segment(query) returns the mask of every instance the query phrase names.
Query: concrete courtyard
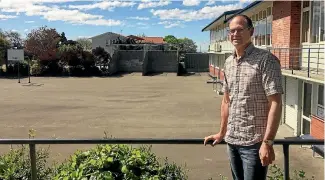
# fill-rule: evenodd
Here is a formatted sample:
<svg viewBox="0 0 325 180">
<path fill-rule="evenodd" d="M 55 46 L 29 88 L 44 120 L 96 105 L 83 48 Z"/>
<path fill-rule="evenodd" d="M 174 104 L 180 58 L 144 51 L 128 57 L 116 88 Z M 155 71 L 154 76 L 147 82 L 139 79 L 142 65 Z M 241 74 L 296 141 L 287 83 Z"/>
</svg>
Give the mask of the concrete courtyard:
<svg viewBox="0 0 325 180">
<path fill-rule="evenodd" d="M 36 138 L 103 138 L 105 131 L 108 136 L 119 138 L 202 138 L 218 131 L 220 122 L 220 107 L 221 97 L 212 90 L 212 85 L 206 83 L 209 77 L 205 74 L 182 77 L 178 77 L 174 74 L 161 74 L 154 76 L 144 77 L 137 73 L 107 78 L 32 78 L 32 84 L 28 85 L 28 79 L 23 79 L 21 84 L 17 84 L 17 80 L 0 79 L 0 92 L 1 96 L 0 111 L 1 118 L 0 125 L 0 138 L 28 138 L 28 129 L 36 129 Z M 153 151 L 161 158 L 166 157 L 180 165 L 187 165 L 189 180 L 198 180 L 219 179 L 219 173 L 232 179 L 228 162 L 225 145 L 219 145 L 215 147 L 206 146 L 200 145 L 153 145 Z M 303 170 L 307 172 L 307 176 L 315 175 L 315 179 L 324 179 L 324 161 L 320 157 L 312 158 L 312 150 L 296 146 L 290 146 L 290 169 Z M 77 149 L 87 149 L 92 145 L 51 145 L 52 158 L 60 161 L 72 154 Z M 276 165 L 283 166 L 282 146 L 276 146 Z M 278 133 L 278 138 L 292 135 L 289 129 L 282 125 Z M 1 145 L 0 149 L 2 153 L 9 150 L 9 145 Z"/>
</svg>

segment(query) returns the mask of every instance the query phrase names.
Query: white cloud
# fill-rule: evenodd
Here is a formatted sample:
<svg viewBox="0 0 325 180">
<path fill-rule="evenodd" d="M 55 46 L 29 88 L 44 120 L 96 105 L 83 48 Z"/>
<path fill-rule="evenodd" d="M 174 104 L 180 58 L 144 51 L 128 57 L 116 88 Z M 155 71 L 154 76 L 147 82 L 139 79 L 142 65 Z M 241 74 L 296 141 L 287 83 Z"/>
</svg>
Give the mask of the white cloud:
<svg viewBox="0 0 325 180">
<path fill-rule="evenodd" d="M 170 0 L 159 0 L 158 2 L 156 1 L 146 0 L 142 0 L 140 4 L 139 4 L 137 9 L 142 10 L 140 9 L 150 8 L 159 7 L 166 6 L 172 3 L 171 2 Z"/>
<path fill-rule="evenodd" d="M 54 9 L 53 9 L 49 11 L 48 11 L 43 14 L 44 18 L 45 18 L 50 21 L 56 21 L 60 20 L 74 24 L 79 24 L 98 25 L 111 26 L 122 25 L 122 22 L 117 20 L 113 20 L 109 19 L 110 20 L 102 19 L 104 17 L 100 15 L 94 15 L 81 12 L 77 10 Z"/>
<path fill-rule="evenodd" d="M 29 24 L 30 23 L 34 23 L 36 21 L 26 21 L 24 22 Z"/>
<path fill-rule="evenodd" d="M 211 5 L 215 4 L 216 0 L 210 0 L 205 4 L 207 5 Z"/>
<path fill-rule="evenodd" d="M 154 16 L 158 16 L 161 20 L 177 20 L 190 21 L 208 19 L 212 19 L 217 17 L 221 15 L 224 11 L 228 11 L 241 8 L 242 4 L 230 4 L 228 5 L 224 5 L 207 7 L 203 7 L 203 8 L 196 11 L 194 10 L 184 10 L 176 8 L 175 9 L 163 10 L 153 10 L 152 8 L 151 12 Z"/>
<path fill-rule="evenodd" d="M 137 16 L 135 17 L 130 17 L 126 19 L 130 19 L 141 20 L 147 21 L 145 20 L 150 20 L 150 18 L 146 17 L 141 17 Z"/>
<path fill-rule="evenodd" d="M 165 28 L 180 27 L 184 27 L 183 23 L 182 25 L 180 21 L 170 22 L 172 21 L 163 21 L 158 23 L 158 24 L 164 25 Z"/>
<path fill-rule="evenodd" d="M 200 4 L 200 0 L 183 0 L 183 5 L 186 6 L 196 6 Z"/>
<path fill-rule="evenodd" d="M 18 0 L 14 1 L 10 0 L 2 0 L 0 4 L 0 8 L 3 12 L 24 13 L 28 16 L 41 16 L 45 19 L 52 21 L 62 21 L 74 24 L 100 25 L 105 26 L 114 26 L 123 25 L 122 21 L 110 19 L 104 19 L 104 17 L 100 15 L 95 15 L 81 12 L 78 10 L 71 10 L 59 8 L 58 6 L 51 7 L 43 5 L 36 4 L 36 3 L 48 1 L 48 0 L 43 1 L 39 0 Z M 52 0 L 56 2 L 76 1 L 78 0 Z"/>
<path fill-rule="evenodd" d="M 24 33 L 25 32 L 29 31 L 29 29 L 24 29 Z"/>
<path fill-rule="evenodd" d="M 135 24 L 138 24 L 136 25 L 143 26 L 147 26 L 149 24 L 145 23 L 139 22 Z"/>
<path fill-rule="evenodd" d="M 5 20 L 10 19 L 17 18 L 17 16 L 10 15 L 6 15 L 0 14 L 0 20 Z"/>
<path fill-rule="evenodd" d="M 94 9 L 98 8 L 104 10 L 109 10 L 111 11 L 118 7 L 130 7 L 135 5 L 135 3 L 134 2 L 130 2 L 120 1 L 114 0 L 116 1 L 104 1 L 92 4 L 82 5 L 69 5 L 69 8 L 73 9 L 86 10 Z"/>
</svg>

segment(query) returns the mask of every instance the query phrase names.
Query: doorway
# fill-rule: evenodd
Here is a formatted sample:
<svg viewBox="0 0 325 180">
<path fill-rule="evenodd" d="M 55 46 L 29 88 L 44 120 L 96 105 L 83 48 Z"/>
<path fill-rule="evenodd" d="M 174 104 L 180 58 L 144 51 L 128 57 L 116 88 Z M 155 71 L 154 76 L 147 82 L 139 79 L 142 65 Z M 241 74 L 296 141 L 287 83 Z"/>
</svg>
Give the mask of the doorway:
<svg viewBox="0 0 325 180">
<path fill-rule="evenodd" d="M 311 113 L 312 108 L 312 84 L 304 82 L 303 85 L 302 110 L 302 115 L 301 132 L 303 134 L 310 134 Z"/>
</svg>

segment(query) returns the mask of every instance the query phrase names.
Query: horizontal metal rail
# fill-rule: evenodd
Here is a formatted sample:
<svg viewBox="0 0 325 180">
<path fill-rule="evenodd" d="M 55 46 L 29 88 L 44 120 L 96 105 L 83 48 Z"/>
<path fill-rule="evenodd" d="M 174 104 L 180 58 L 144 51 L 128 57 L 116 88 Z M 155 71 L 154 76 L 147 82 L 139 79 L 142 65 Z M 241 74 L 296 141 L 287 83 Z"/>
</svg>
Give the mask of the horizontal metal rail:
<svg viewBox="0 0 325 180">
<path fill-rule="evenodd" d="M 203 144 L 204 139 L 200 138 L 184 139 L 167 139 L 169 138 L 164 139 L 154 138 L 156 139 L 150 138 L 111 138 L 109 139 L 0 139 L 0 144 Z M 291 145 L 323 145 L 325 140 L 313 139 L 276 139 L 273 144 L 280 145 L 286 144 Z M 218 144 L 227 144 L 223 141 Z M 208 144 L 212 144 L 211 140 Z"/>
<path fill-rule="evenodd" d="M 112 138 L 108 139 L 0 139 L 0 144 L 4 145 L 5 144 L 28 144 L 30 149 L 31 169 L 31 180 L 37 180 L 36 155 L 36 144 L 180 144 L 199 145 L 203 145 L 204 139 L 199 138 L 193 139 L 162 139 L 140 138 Z M 275 145 L 283 145 L 284 161 L 284 176 L 285 180 L 289 180 L 289 145 L 324 145 L 324 139 L 321 140 L 317 139 L 276 139 L 274 142 Z M 207 144 L 211 145 L 213 141 L 209 141 Z M 223 141 L 218 144 L 227 144 Z"/>
</svg>

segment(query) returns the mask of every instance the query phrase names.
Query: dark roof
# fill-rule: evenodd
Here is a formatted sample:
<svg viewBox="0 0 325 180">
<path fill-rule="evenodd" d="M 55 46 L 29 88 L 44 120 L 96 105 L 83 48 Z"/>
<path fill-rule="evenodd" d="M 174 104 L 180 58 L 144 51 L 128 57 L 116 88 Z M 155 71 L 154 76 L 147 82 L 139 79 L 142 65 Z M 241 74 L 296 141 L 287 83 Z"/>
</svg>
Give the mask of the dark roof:
<svg viewBox="0 0 325 180">
<path fill-rule="evenodd" d="M 260 1 L 255 1 L 244 8 L 237 12 L 233 15 L 226 19 L 225 19 L 224 23 L 226 23 L 236 15 L 240 14 L 259 4 L 264 1 L 262 0 Z"/>
<path fill-rule="evenodd" d="M 220 19 L 224 16 L 231 14 L 236 13 L 239 11 L 241 11 L 241 9 L 235 9 L 237 10 L 226 11 L 222 14 L 209 24 L 201 30 L 203 31 L 202 32 L 206 30 L 204 29 L 206 29 L 211 25 Z"/>
</svg>

